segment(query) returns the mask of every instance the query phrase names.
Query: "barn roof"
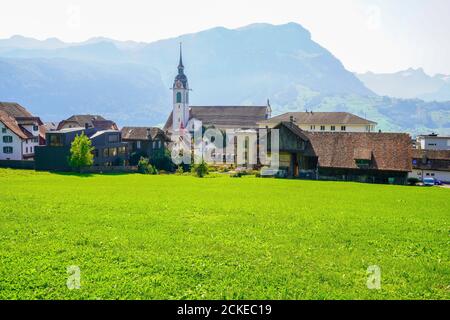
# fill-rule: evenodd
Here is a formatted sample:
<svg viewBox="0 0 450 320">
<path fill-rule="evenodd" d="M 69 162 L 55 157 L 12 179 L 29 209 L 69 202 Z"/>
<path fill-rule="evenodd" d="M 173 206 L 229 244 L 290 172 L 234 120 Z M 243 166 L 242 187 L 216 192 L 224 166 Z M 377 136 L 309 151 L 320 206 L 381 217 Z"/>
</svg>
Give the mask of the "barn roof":
<svg viewBox="0 0 450 320">
<path fill-rule="evenodd" d="M 319 167 L 340 168 L 357 169 L 356 160 L 370 160 L 370 169 L 390 171 L 398 171 L 409 172 L 412 168 L 412 152 L 410 143 L 411 139 L 408 134 L 398 133 L 335 133 L 305 132 L 311 143 L 309 153 L 318 157 L 318 161 Z"/>
</svg>

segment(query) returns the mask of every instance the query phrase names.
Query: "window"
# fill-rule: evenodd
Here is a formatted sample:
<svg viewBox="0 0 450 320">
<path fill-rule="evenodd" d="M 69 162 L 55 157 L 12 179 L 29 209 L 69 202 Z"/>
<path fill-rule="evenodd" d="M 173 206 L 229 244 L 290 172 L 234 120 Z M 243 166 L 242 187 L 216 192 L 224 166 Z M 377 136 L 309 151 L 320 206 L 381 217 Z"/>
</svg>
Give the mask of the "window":
<svg viewBox="0 0 450 320">
<path fill-rule="evenodd" d="M 12 143 L 13 139 L 12 136 L 3 136 L 3 142 L 6 143 Z"/>
<path fill-rule="evenodd" d="M 3 147 L 3 153 L 8 154 L 12 154 L 13 152 L 13 148 L 9 146 L 7 147 Z"/>
<path fill-rule="evenodd" d="M 430 173 L 432 174 L 430 175 L 434 177 L 436 175 L 434 173 Z"/>
<path fill-rule="evenodd" d="M 341 131 L 346 131 L 346 126 L 341 126 Z"/>
<path fill-rule="evenodd" d="M 108 150 L 110 149 L 106 148 L 104 149 L 103 150 L 103 157 L 105 158 L 109 157 L 109 151 Z"/>
<path fill-rule="evenodd" d="M 331 131 L 335 131 L 336 127 L 335 126 L 331 126 Z"/>
<path fill-rule="evenodd" d="M 126 151 L 126 147 L 124 146 L 122 146 L 118 148 L 118 151 L 119 155 L 125 155 Z"/>
<path fill-rule="evenodd" d="M 162 142 L 160 141 L 158 141 L 158 148 L 161 148 Z"/>
<path fill-rule="evenodd" d="M 119 138 L 118 134 L 110 134 L 112 135 L 108 135 L 108 142 L 110 143 L 114 143 L 119 142 Z"/>
<path fill-rule="evenodd" d="M 28 153 L 28 147 L 24 148 L 26 149 L 25 152 L 26 153 Z"/>
<path fill-rule="evenodd" d="M 310 130 L 315 130 L 315 125 L 311 125 L 310 128 Z"/>
<path fill-rule="evenodd" d="M 4 127 L 3 129 L 2 127 L 2 133 L 6 133 L 7 131 L 8 130 Z"/>
<path fill-rule="evenodd" d="M 370 164 L 370 160 L 364 159 L 356 159 L 355 162 L 357 167 L 361 169 L 368 169 Z"/>
<path fill-rule="evenodd" d="M 99 154 L 99 150 L 98 149 L 94 149 L 92 153 L 94 157 L 94 158 L 98 158 Z"/>
<path fill-rule="evenodd" d="M 30 147 L 30 153 L 33 153 L 33 147 Z"/>
<path fill-rule="evenodd" d="M 136 144 L 136 148 L 139 149 L 141 148 L 141 141 L 137 141 Z"/>
<path fill-rule="evenodd" d="M 33 143 L 38 143 L 39 142 L 39 138 L 38 137 L 34 137 L 32 140 Z"/>
<path fill-rule="evenodd" d="M 117 148 L 109 148 L 109 155 L 110 157 L 114 157 L 117 156 Z"/>
<path fill-rule="evenodd" d="M 34 127 L 33 125 L 33 131 L 38 131 L 39 129 L 39 127 L 35 125 Z"/>
<path fill-rule="evenodd" d="M 62 135 L 56 134 L 52 134 L 49 136 L 50 140 L 49 145 L 52 146 L 62 146 L 63 144 L 62 139 Z"/>
<path fill-rule="evenodd" d="M 325 131 L 325 126 L 321 125 L 323 126 L 320 126 L 320 130 L 323 131 Z"/>
<path fill-rule="evenodd" d="M 176 101 L 177 103 L 181 103 L 182 101 L 182 97 L 181 92 L 177 92 L 176 97 Z"/>
</svg>

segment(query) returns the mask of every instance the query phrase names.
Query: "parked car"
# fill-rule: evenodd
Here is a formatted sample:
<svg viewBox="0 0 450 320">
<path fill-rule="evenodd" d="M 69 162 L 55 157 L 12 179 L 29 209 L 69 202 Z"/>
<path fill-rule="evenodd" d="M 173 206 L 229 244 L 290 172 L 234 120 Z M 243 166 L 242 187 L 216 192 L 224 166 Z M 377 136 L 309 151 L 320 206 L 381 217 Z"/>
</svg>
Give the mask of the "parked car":
<svg viewBox="0 0 450 320">
<path fill-rule="evenodd" d="M 443 182 L 439 180 L 436 179 L 435 181 L 435 185 L 440 186 L 444 185 L 443 184 Z"/>
<path fill-rule="evenodd" d="M 433 178 L 424 178 L 423 181 L 423 185 L 426 186 L 434 186 L 435 184 L 435 179 Z"/>
</svg>

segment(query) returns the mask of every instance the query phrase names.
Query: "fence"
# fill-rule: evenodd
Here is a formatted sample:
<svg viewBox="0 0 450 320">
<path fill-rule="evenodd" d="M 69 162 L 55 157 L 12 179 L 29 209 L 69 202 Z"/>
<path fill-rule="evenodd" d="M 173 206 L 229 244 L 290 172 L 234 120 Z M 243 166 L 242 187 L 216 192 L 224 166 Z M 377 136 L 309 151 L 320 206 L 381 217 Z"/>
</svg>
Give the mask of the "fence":
<svg viewBox="0 0 450 320">
<path fill-rule="evenodd" d="M 25 169 L 34 170 L 35 168 L 35 161 L 31 160 L 0 160 L 0 168 L 4 168 L 21 169 Z"/>
<path fill-rule="evenodd" d="M 82 169 L 80 173 L 132 173 L 137 172 L 138 169 L 137 166 L 93 166 L 91 167 Z"/>
</svg>

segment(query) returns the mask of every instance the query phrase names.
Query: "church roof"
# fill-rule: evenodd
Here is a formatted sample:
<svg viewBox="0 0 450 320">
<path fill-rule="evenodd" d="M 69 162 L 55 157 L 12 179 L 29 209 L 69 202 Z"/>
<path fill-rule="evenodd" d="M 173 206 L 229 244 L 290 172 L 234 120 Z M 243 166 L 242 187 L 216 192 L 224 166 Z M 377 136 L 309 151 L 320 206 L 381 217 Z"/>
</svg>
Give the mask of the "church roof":
<svg viewBox="0 0 450 320">
<path fill-rule="evenodd" d="M 267 106 L 192 106 L 190 109 L 190 119 L 196 119 L 202 121 L 203 126 L 213 126 L 219 129 L 228 129 L 239 128 L 243 129 L 248 128 L 258 128 L 258 123 L 266 119 L 267 111 Z M 173 117 L 171 112 L 163 130 L 167 130 L 172 128 Z"/>
</svg>

